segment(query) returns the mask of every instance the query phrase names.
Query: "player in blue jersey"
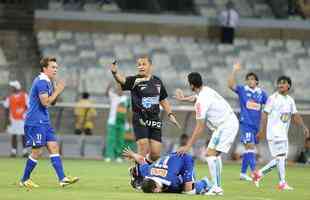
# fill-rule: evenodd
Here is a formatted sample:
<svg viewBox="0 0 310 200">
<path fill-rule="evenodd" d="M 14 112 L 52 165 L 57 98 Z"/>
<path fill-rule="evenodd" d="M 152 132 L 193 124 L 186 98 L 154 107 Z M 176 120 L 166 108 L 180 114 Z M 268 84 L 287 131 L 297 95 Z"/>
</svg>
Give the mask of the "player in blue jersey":
<svg viewBox="0 0 310 200">
<path fill-rule="evenodd" d="M 245 174 L 249 165 L 252 173 L 255 171 L 256 163 L 256 156 L 255 152 L 256 144 L 258 144 L 257 135 L 260 125 L 261 113 L 264 106 L 267 100 L 267 95 L 265 91 L 258 87 L 259 80 L 257 75 L 252 72 L 248 73 L 245 78 L 246 82 L 246 85 L 238 85 L 236 82 L 236 74 L 241 68 L 240 62 L 233 65 L 233 70 L 228 80 L 228 87 L 237 94 L 239 98 L 240 110 L 240 141 L 244 144 L 245 148 L 245 152 L 242 156 L 242 163 L 241 167 L 240 180 L 246 180 L 251 181 L 250 177 Z"/>
<path fill-rule="evenodd" d="M 173 193 L 196 194 L 203 194 L 211 188 L 211 185 L 209 181 L 206 177 L 198 181 L 194 181 L 194 161 L 191 155 L 187 154 L 182 155 L 178 155 L 175 153 L 171 153 L 158 159 L 155 163 L 149 164 L 143 156 L 136 153 L 129 149 L 125 149 L 123 154 L 124 156 L 134 160 L 138 164 L 133 168 L 131 168 L 131 173 L 134 177 L 139 176 L 143 178 L 141 188 L 143 192 L 148 193 L 155 193 L 164 192 Z"/>
<path fill-rule="evenodd" d="M 29 95 L 29 108 L 26 115 L 24 130 L 25 130 L 26 146 L 32 147 L 31 153 L 26 163 L 23 176 L 20 182 L 20 185 L 29 189 L 39 187 L 38 185 L 33 182 L 30 178 L 31 173 L 36 166 L 39 158 L 42 153 L 43 147 L 46 147 L 50 155 L 51 162 L 55 170 L 58 177 L 60 186 L 65 186 L 76 182 L 80 179 L 76 177 L 65 176 L 61 158 L 59 154 L 59 148 L 55 134 L 51 124 L 48 110 L 48 106 L 53 105 L 58 97 L 64 89 L 65 85 L 63 81 L 55 82 L 58 66 L 54 57 L 45 57 L 40 61 L 41 71 L 40 75 L 34 79 Z"/>
</svg>

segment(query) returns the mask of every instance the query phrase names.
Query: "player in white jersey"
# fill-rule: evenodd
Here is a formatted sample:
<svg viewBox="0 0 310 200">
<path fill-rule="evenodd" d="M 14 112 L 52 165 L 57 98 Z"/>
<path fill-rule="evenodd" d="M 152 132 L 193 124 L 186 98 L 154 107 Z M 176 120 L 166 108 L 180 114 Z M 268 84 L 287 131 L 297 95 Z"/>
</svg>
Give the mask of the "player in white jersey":
<svg viewBox="0 0 310 200">
<path fill-rule="evenodd" d="M 207 159 L 211 178 L 213 183 L 212 187 L 206 195 L 222 195 L 223 191 L 221 187 L 221 176 L 222 166 L 221 153 L 227 153 L 233 143 L 238 131 L 239 126 L 239 122 L 232 109 L 226 100 L 214 90 L 209 87 L 203 85 L 202 79 L 200 74 L 196 72 L 193 72 L 188 75 L 188 81 L 192 90 L 198 95 L 185 97 L 180 89 L 176 95 L 176 99 L 183 101 L 195 101 L 196 121 L 196 126 L 190 139 L 185 146 L 181 147 L 176 151 L 180 154 L 184 154 L 188 151 L 202 133 L 206 125 L 213 131 L 207 150 Z"/>
<path fill-rule="evenodd" d="M 266 136 L 271 154 L 274 159 L 269 162 L 269 163 L 259 170 L 253 173 L 253 180 L 257 187 L 259 187 L 259 182 L 262 178 L 265 175 L 269 172 L 274 168 L 277 167 L 280 181 L 278 185 L 278 190 L 292 190 L 293 188 L 288 185 L 285 179 L 285 161 L 287 157 L 288 151 L 288 132 L 290 124 L 291 118 L 296 125 L 301 125 L 307 138 L 309 135 L 309 130 L 305 125 L 302 118 L 298 113 L 296 107 L 294 99 L 288 94 L 291 87 L 292 83 L 290 78 L 286 76 L 280 76 L 277 81 L 277 85 L 278 89 L 274 94 L 269 97 L 265 106 L 264 111 L 262 115 L 261 126 L 259 136 L 262 137 L 266 134 Z"/>
</svg>

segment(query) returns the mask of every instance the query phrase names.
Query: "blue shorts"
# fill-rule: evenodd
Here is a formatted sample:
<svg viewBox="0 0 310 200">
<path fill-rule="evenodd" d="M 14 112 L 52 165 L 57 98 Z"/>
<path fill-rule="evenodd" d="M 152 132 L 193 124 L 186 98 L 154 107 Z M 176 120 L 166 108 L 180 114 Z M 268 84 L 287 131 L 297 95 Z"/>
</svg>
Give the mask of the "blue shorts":
<svg viewBox="0 0 310 200">
<path fill-rule="evenodd" d="M 26 145 L 28 147 L 37 147 L 46 146 L 47 142 L 56 141 L 57 141 L 57 138 L 56 138 L 54 129 L 48 124 L 44 125 L 38 126 L 31 126 L 25 125 L 24 128 L 25 133 Z"/>
<path fill-rule="evenodd" d="M 258 144 L 259 142 L 257 138 L 256 138 L 258 131 L 257 129 L 246 125 L 241 124 L 240 127 L 240 142 L 243 144 Z"/>
</svg>

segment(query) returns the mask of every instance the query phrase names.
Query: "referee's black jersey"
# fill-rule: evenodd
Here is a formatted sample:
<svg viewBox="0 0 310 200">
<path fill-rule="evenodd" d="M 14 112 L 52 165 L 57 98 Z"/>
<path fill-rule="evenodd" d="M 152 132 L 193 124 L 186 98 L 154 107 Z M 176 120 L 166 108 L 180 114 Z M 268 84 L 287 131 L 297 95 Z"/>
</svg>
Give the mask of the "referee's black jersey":
<svg viewBox="0 0 310 200">
<path fill-rule="evenodd" d="M 151 116 L 158 115 L 160 111 L 160 109 L 159 102 L 163 100 L 168 97 L 167 92 L 162 82 L 158 77 L 154 76 L 152 76 L 149 80 L 138 75 L 134 75 L 136 76 L 130 76 L 126 77 L 126 80 L 122 87 L 123 90 L 130 90 L 131 92 L 132 109 L 134 113 L 143 113 L 147 114 Z"/>
</svg>

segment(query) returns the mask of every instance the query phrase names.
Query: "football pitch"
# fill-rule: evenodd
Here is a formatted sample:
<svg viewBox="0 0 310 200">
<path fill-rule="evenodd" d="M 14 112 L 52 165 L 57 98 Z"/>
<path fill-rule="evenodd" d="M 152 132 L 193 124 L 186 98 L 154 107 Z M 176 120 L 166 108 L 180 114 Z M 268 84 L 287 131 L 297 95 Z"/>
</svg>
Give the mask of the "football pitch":
<svg viewBox="0 0 310 200">
<path fill-rule="evenodd" d="M 129 184 L 128 168 L 130 164 L 128 163 L 119 164 L 113 163 L 106 163 L 100 160 L 76 160 L 64 159 L 64 165 L 67 175 L 79 176 L 81 178 L 79 182 L 73 185 L 63 188 L 59 186 L 53 169 L 48 159 L 44 159 L 40 160 L 32 176 L 33 181 L 41 186 L 28 192 L 25 188 L 20 188 L 17 183 L 22 173 L 25 162 L 25 159 L 20 159 L 0 158 L 0 200 L 113 200 L 144 200 L 201 199 L 210 199 L 214 198 L 218 199 L 237 200 L 310 200 L 310 167 L 290 166 L 287 171 L 287 178 L 290 185 L 294 187 L 294 191 L 289 191 L 281 192 L 276 190 L 277 178 L 277 171 L 275 170 L 262 180 L 261 188 L 256 188 L 252 183 L 239 181 L 239 165 L 235 164 L 224 164 L 223 175 L 223 182 L 224 196 L 211 196 L 193 195 L 191 196 L 179 194 L 145 194 L 133 190 Z M 208 174 L 207 164 L 198 163 L 196 167 L 197 177 L 200 178 Z"/>
</svg>

